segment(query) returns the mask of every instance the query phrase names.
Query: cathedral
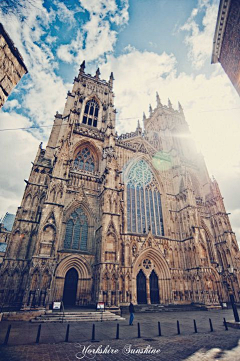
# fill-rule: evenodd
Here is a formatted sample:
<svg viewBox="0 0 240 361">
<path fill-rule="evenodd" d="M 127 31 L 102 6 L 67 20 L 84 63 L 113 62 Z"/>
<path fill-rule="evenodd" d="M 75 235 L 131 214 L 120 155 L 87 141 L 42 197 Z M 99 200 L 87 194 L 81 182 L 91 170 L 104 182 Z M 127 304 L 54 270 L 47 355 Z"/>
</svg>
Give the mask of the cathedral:
<svg viewBox="0 0 240 361">
<path fill-rule="evenodd" d="M 68 93 L 63 114 L 56 114 L 46 149 L 40 144 L 26 185 L 21 205 L 18 209 L 4 259 L 0 269 L 0 302 L 5 306 L 12 306 L 23 310 L 43 308 L 51 308 L 54 301 L 63 301 L 63 305 L 90 306 L 103 301 L 107 307 L 119 307 L 127 304 L 131 301 L 135 304 L 196 304 L 210 306 L 228 302 L 230 293 L 239 301 L 240 255 L 237 242 L 228 217 L 217 181 L 210 178 L 202 155 L 197 152 L 188 127 L 181 104 L 176 111 L 169 100 L 167 105 L 162 104 L 157 93 L 155 108 L 149 107 L 149 117 L 143 116 L 143 128 L 139 124 L 134 132 L 118 135 L 116 131 L 116 111 L 114 107 L 113 72 L 108 81 L 101 80 L 99 68 L 94 76 L 86 73 L 84 61 L 74 82 L 72 91 Z"/>
</svg>

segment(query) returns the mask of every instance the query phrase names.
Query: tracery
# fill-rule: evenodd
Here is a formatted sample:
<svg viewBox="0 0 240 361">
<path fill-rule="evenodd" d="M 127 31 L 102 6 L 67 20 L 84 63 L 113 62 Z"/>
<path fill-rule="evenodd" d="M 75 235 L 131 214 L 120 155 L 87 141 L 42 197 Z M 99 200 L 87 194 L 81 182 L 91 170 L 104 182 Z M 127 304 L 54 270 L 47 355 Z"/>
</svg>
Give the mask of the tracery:
<svg viewBox="0 0 240 361">
<path fill-rule="evenodd" d="M 163 220 L 162 213 L 161 198 L 157 182 L 151 170 L 146 161 L 140 160 L 132 166 L 128 175 L 127 180 L 127 230 L 134 233 L 145 233 L 150 227 L 153 235 L 164 235 Z"/>
</svg>

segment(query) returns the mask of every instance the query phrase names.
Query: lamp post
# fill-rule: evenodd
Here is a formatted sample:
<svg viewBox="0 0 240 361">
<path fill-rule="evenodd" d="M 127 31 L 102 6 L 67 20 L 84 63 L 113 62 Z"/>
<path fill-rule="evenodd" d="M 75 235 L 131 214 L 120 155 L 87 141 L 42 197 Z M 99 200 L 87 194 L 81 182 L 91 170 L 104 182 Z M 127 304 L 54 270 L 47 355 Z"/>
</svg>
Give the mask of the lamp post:
<svg viewBox="0 0 240 361">
<path fill-rule="evenodd" d="M 222 275 L 224 279 L 223 282 L 226 286 L 230 300 L 234 316 L 235 322 L 240 322 L 239 316 L 235 302 L 233 290 L 231 286 L 228 282 L 228 279 L 229 277 L 232 282 L 231 278 L 233 274 L 234 270 L 232 266 L 228 265 L 228 266 L 227 270 L 223 270 L 225 269 L 221 266 L 219 264 L 216 268 L 219 274 Z"/>
</svg>

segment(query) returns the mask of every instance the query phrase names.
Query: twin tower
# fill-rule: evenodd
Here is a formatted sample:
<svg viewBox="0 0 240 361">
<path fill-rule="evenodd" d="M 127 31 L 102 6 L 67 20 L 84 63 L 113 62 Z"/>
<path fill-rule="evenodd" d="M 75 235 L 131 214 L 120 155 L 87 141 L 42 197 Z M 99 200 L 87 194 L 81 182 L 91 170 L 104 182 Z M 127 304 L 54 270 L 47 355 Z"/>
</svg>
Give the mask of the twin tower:
<svg viewBox="0 0 240 361">
<path fill-rule="evenodd" d="M 56 114 L 46 150 L 40 145 L 28 179 L 21 204 L 18 210 L 4 260 L 0 270 L 0 301 L 5 305 L 23 309 L 50 308 L 53 301 L 63 301 L 65 305 L 92 305 L 101 300 L 109 307 L 124 305 L 131 301 L 135 304 L 189 304 L 193 302 L 208 305 L 218 304 L 227 300 L 231 291 L 239 301 L 239 249 L 227 215 L 217 181 L 210 179 L 202 156 L 198 154 L 191 138 L 181 105 L 176 111 L 169 100 L 168 106 L 162 104 L 157 94 L 157 108 L 150 108 L 149 118 L 144 115 L 143 122 L 144 131 L 138 122 L 136 131 L 118 136 L 115 129 L 116 113 L 114 106 L 113 73 L 108 82 L 101 79 L 99 69 L 94 76 L 85 73 L 84 61 L 75 80 L 72 91 L 68 93 L 63 114 Z"/>
</svg>

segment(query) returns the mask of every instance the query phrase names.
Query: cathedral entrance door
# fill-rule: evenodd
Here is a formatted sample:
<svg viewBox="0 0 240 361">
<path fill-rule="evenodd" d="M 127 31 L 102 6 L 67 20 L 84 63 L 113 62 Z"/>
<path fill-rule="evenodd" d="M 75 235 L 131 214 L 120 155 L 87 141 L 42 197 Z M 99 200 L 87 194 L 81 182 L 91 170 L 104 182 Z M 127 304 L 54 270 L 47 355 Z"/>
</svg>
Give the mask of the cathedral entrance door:
<svg viewBox="0 0 240 361">
<path fill-rule="evenodd" d="M 75 305 L 76 299 L 77 288 L 78 278 L 78 274 L 75 268 L 71 268 L 66 274 L 65 279 L 63 297 L 63 301 L 64 305 Z"/>
<path fill-rule="evenodd" d="M 146 285 L 146 276 L 144 274 L 142 270 L 140 270 L 137 276 L 137 300 L 138 304 L 146 304 L 147 302 Z"/>
<path fill-rule="evenodd" d="M 158 278 L 154 270 L 151 272 L 150 279 L 150 294 L 151 304 L 159 304 L 159 291 L 158 282 Z"/>
</svg>

